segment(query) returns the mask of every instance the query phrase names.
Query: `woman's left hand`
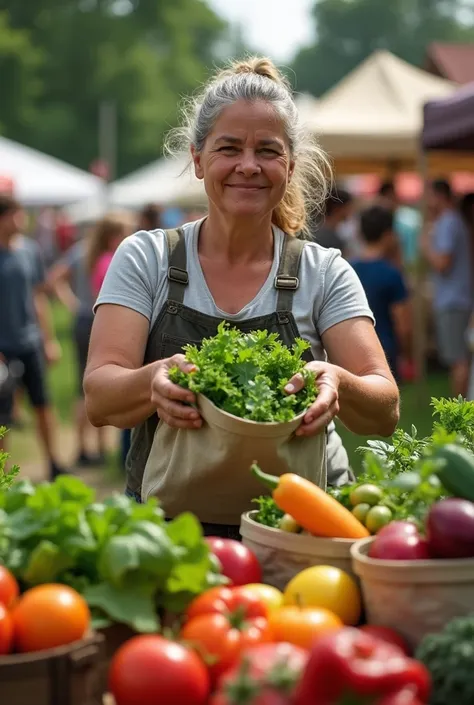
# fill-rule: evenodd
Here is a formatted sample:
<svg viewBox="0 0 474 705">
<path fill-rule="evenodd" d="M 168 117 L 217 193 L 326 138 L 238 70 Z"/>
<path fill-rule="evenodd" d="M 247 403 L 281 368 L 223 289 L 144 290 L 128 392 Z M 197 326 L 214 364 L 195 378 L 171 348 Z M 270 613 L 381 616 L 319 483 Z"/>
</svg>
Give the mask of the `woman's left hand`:
<svg viewBox="0 0 474 705">
<path fill-rule="evenodd" d="M 315 374 L 318 391 L 317 399 L 310 407 L 303 419 L 302 423 L 295 433 L 299 436 L 313 436 L 323 431 L 339 412 L 338 392 L 340 380 L 337 366 L 326 362 L 312 361 L 306 365 L 305 369 L 311 370 Z M 296 374 L 285 387 L 286 393 L 298 393 L 305 385 L 305 380 L 301 374 Z"/>
</svg>

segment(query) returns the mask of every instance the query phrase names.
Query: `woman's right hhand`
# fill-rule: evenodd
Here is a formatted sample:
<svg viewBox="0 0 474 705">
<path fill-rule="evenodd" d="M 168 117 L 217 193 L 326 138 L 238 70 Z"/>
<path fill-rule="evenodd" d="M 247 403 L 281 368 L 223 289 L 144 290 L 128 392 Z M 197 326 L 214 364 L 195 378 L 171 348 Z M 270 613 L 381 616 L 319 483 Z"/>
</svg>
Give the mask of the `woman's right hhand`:
<svg viewBox="0 0 474 705">
<path fill-rule="evenodd" d="M 177 366 L 185 373 L 191 373 L 196 369 L 195 365 L 187 362 L 183 354 L 177 354 L 169 358 L 163 359 L 157 365 L 151 384 L 151 401 L 156 405 L 158 417 L 173 428 L 199 428 L 202 424 L 202 420 L 197 410 L 188 404 L 196 404 L 196 398 L 194 393 L 172 382 L 169 377 L 169 370 Z"/>
</svg>

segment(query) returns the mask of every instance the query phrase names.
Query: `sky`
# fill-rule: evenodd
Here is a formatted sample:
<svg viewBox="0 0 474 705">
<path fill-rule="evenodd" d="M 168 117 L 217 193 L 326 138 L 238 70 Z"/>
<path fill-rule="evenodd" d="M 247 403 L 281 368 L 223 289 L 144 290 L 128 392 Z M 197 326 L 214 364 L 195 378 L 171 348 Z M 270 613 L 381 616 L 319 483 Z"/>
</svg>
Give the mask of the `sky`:
<svg viewBox="0 0 474 705">
<path fill-rule="evenodd" d="M 311 42 L 313 28 L 310 19 L 310 11 L 315 0 L 207 0 L 208 4 L 220 15 L 229 21 L 239 22 L 243 28 L 245 38 L 253 50 L 268 54 L 272 58 L 281 62 L 286 62 L 291 60 L 299 47 Z"/>
</svg>

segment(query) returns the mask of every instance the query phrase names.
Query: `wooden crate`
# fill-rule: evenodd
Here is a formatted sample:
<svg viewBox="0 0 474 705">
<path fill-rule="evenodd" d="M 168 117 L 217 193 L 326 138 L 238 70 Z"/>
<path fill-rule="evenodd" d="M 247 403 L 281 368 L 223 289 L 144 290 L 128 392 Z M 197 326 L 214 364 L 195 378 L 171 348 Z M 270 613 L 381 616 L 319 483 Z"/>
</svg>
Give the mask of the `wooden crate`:
<svg viewBox="0 0 474 705">
<path fill-rule="evenodd" d="M 105 659 L 105 638 L 99 634 L 92 634 L 87 638 L 67 646 L 34 653 L 12 655 L 0 657 L 0 703 L 7 705 L 102 705 L 102 700 L 106 687 L 103 677 L 103 663 Z"/>
</svg>

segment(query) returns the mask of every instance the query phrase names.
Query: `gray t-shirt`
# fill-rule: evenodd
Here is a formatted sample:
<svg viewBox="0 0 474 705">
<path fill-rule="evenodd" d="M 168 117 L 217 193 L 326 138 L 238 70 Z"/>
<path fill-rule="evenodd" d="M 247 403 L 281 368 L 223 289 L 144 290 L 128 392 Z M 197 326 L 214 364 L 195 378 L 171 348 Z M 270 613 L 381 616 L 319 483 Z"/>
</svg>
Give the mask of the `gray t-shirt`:
<svg viewBox="0 0 474 705">
<path fill-rule="evenodd" d="M 434 308 L 438 311 L 454 310 L 471 311 L 473 304 L 473 263 L 469 231 L 460 214 L 454 210 L 448 210 L 439 217 L 434 226 L 433 237 L 433 250 L 439 254 L 449 254 L 452 258 L 452 264 L 448 271 L 441 273 L 435 272 L 433 276 L 434 296 Z"/>
<path fill-rule="evenodd" d="M 44 283 L 45 277 L 44 265 L 38 244 L 30 238 L 19 236 L 13 247 L 8 249 L 0 247 L 0 352 L 11 354 L 19 354 L 30 351 L 41 343 L 41 332 L 38 324 L 34 301 L 34 292 L 36 287 Z"/>
<path fill-rule="evenodd" d="M 91 318 L 93 315 L 92 311 L 95 300 L 92 290 L 90 275 L 87 268 L 87 252 L 86 243 L 81 239 L 69 249 L 64 256 L 63 261 L 70 269 L 71 273 L 71 288 L 79 302 L 79 308 L 76 315 L 81 318 Z"/>
<path fill-rule="evenodd" d="M 331 327 L 347 319 L 362 316 L 373 319 L 363 288 L 355 272 L 336 250 L 325 249 L 313 242 L 305 242 L 300 268 L 300 285 L 293 298 L 293 312 L 301 337 L 310 342 L 314 358 L 323 360 L 326 356 L 321 343 L 321 335 Z M 140 231 L 124 240 L 115 253 L 94 308 L 104 303 L 121 305 L 139 312 L 149 320 L 151 329 L 166 301 L 168 289 L 167 270 L 168 266 L 167 245 L 163 230 L 151 231 Z M 238 314 L 228 314 L 217 306 L 207 285 L 199 260 L 197 245 L 201 220 L 183 225 L 187 248 L 187 264 L 189 283 L 185 291 L 184 304 L 200 312 L 232 321 L 239 321 L 272 313 L 276 310 L 277 292 L 274 286 L 274 280 L 277 274 L 284 235 L 280 229 L 274 227 L 274 256 L 272 268 L 264 284 L 256 296 Z"/>
</svg>

